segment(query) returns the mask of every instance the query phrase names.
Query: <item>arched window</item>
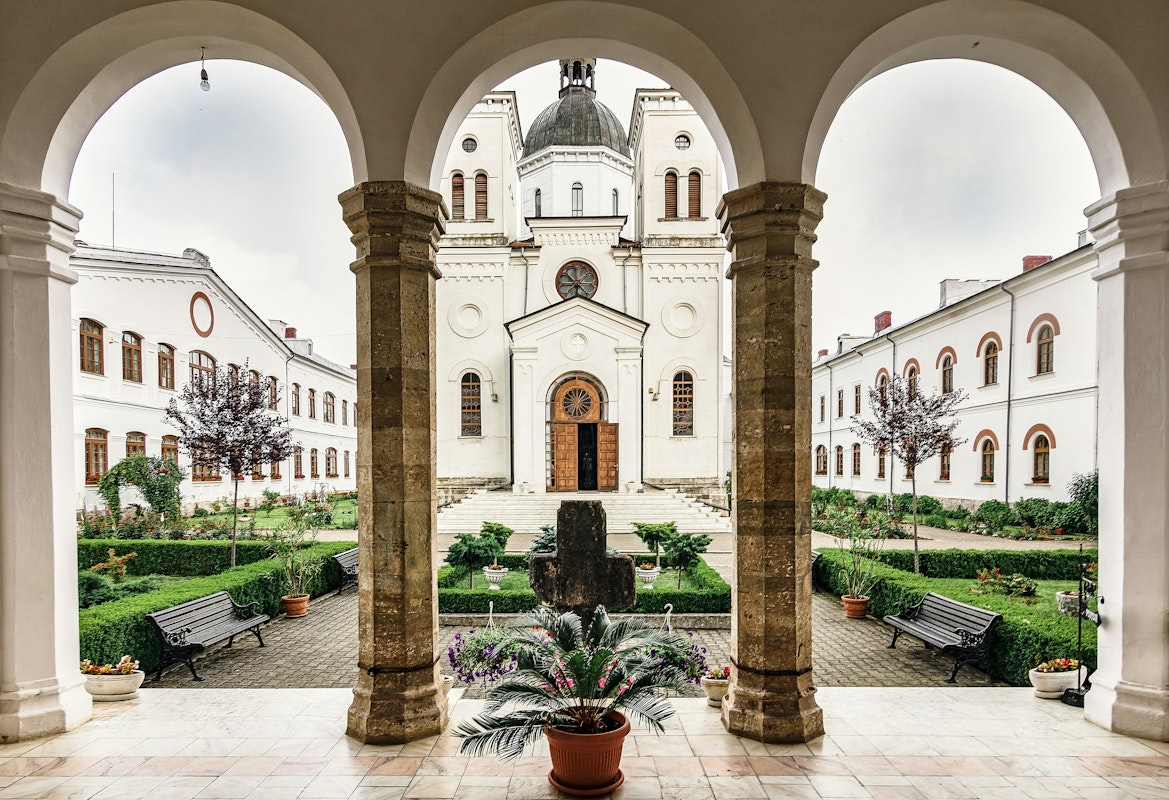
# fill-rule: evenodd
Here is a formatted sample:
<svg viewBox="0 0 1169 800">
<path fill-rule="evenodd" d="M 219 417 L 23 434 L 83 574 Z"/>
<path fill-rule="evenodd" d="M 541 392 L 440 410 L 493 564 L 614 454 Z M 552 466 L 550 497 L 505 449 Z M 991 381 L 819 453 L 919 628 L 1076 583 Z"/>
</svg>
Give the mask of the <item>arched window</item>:
<svg viewBox="0 0 1169 800">
<path fill-rule="evenodd" d="M 534 217 L 538 218 L 542 216 L 542 190 L 537 188 L 534 193 Z"/>
<path fill-rule="evenodd" d="M 326 449 L 325 456 L 325 471 L 326 477 L 333 478 L 339 477 L 337 454 L 337 450 L 331 447 Z"/>
<path fill-rule="evenodd" d="M 983 482 L 993 482 L 995 475 L 995 449 L 993 441 L 989 438 L 983 441 L 981 448 L 981 476 L 980 480 Z"/>
<path fill-rule="evenodd" d="M 480 220 L 486 220 L 488 216 L 487 185 L 488 180 L 486 174 L 482 173 L 478 173 L 475 177 L 475 219 Z"/>
<path fill-rule="evenodd" d="M 108 432 L 103 429 L 87 429 L 85 433 L 85 482 L 89 485 L 97 484 L 99 480 L 108 470 Z"/>
<path fill-rule="evenodd" d="M 673 377 L 673 389 L 672 436 L 694 436 L 694 383 L 692 374 L 687 371 L 679 371 Z"/>
<path fill-rule="evenodd" d="M 330 392 L 325 392 L 323 399 L 323 418 L 325 423 L 335 423 L 335 396 Z"/>
<path fill-rule="evenodd" d="M 838 445 L 835 448 L 835 476 L 843 476 L 844 472 L 844 450 L 842 446 Z"/>
<path fill-rule="evenodd" d="M 465 203 L 464 180 L 462 173 L 453 173 L 451 182 L 452 190 L 451 216 L 452 220 L 460 220 L 464 219 L 465 213 Z"/>
<path fill-rule="evenodd" d="M 692 219 L 701 218 L 701 174 L 698 170 L 694 170 L 689 173 L 688 180 L 688 199 L 687 216 Z"/>
<path fill-rule="evenodd" d="M 298 479 L 302 479 L 305 477 L 303 471 L 303 448 L 298 446 L 294 448 L 293 458 L 294 474 L 294 478 Z"/>
<path fill-rule="evenodd" d="M 80 368 L 82 372 L 99 375 L 104 375 L 103 340 L 104 328 L 101 324 L 89 319 L 81 319 L 80 324 Z"/>
<path fill-rule="evenodd" d="M 146 454 L 146 435 L 141 432 L 128 432 L 126 435 L 126 457 Z"/>
<path fill-rule="evenodd" d="M 918 391 L 918 372 L 916 367 L 910 366 L 906 373 L 906 388 L 909 400 L 915 399 Z"/>
<path fill-rule="evenodd" d="M 270 462 L 270 469 L 269 474 L 271 479 L 276 480 L 280 479 L 282 477 L 281 472 L 281 462 L 277 461 Z"/>
<path fill-rule="evenodd" d="M 161 458 L 165 461 L 173 461 L 177 463 L 179 455 L 178 437 L 174 435 L 163 435 L 161 445 Z"/>
<path fill-rule="evenodd" d="M 614 188 L 612 191 L 612 216 L 619 216 L 619 194 L 618 189 Z"/>
<path fill-rule="evenodd" d="M 190 382 L 192 388 L 202 387 L 204 380 L 213 382 L 216 365 L 216 361 L 210 354 L 200 351 L 191 351 L 189 358 Z"/>
<path fill-rule="evenodd" d="M 578 182 L 572 185 L 571 195 L 572 209 L 571 214 L 574 218 L 583 216 L 583 185 Z"/>
<path fill-rule="evenodd" d="M 998 355 L 999 349 L 997 343 L 990 341 L 986 343 L 984 355 L 984 385 L 992 385 L 997 384 L 998 368 Z"/>
<path fill-rule="evenodd" d="M 348 426 L 348 401 L 342 398 L 341 405 L 341 424 Z"/>
<path fill-rule="evenodd" d="M 160 344 L 158 354 L 158 384 L 160 388 L 172 390 L 175 388 L 175 348 L 167 344 Z"/>
<path fill-rule="evenodd" d="M 948 445 L 941 448 L 939 455 L 939 480 L 946 481 L 950 480 L 952 447 Z"/>
<path fill-rule="evenodd" d="M 828 470 L 828 456 L 826 447 L 823 444 L 816 447 L 815 456 L 815 475 L 826 475 Z"/>
<path fill-rule="evenodd" d="M 311 420 L 316 418 L 316 390 L 310 388 L 308 391 L 308 416 Z"/>
<path fill-rule="evenodd" d="M 1038 330 L 1037 357 L 1036 374 L 1047 374 L 1053 371 L 1054 332 L 1051 325 L 1045 324 Z"/>
<path fill-rule="evenodd" d="M 1032 482 L 1039 484 L 1049 484 L 1050 476 L 1050 442 L 1046 435 L 1041 434 L 1035 437 L 1033 447 L 1033 475 Z"/>
<path fill-rule="evenodd" d="M 852 476 L 857 477 L 861 476 L 861 445 L 858 443 L 854 443 L 852 447 Z"/>
<path fill-rule="evenodd" d="M 461 437 L 480 437 L 482 433 L 481 381 L 479 376 L 472 372 L 467 372 L 462 376 L 461 385 Z"/>
<path fill-rule="evenodd" d="M 295 416 L 299 416 L 301 412 L 300 407 L 300 401 L 301 397 L 300 392 L 300 386 L 297 382 L 292 384 L 291 405 L 291 414 Z"/>
<path fill-rule="evenodd" d="M 142 338 L 133 332 L 125 331 L 122 335 L 122 364 L 124 380 L 138 383 L 142 382 Z"/>
<path fill-rule="evenodd" d="M 278 384 L 276 376 L 269 376 L 267 385 L 268 397 L 267 409 L 275 411 L 278 410 Z"/>
<path fill-rule="evenodd" d="M 665 190 L 665 209 L 664 216 L 668 219 L 672 219 L 677 218 L 678 214 L 677 199 L 677 189 L 678 177 L 676 173 L 672 171 L 668 171 L 665 175 L 664 192 Z"/>
<path fill-rule="evenodd" d="M 229 364 L 228 369 L 233 389 L 238 384 L 240 375 L 240 367 L 236 364 Z"/>
<path fill-rule="evenodd" d="M 198 482 L 212 482 L 221 480 L 217 465 L 208 465 L 200 461 L 199 451 L 193 447 L 191 452 L 192 460 L 191 480 Z"/>
<path fill-rule="evenodd" d="M 349 479 L 350 475 L 350 451 L 345 450 L 343 454 L 343 463 L 344 471 L 343 476 Z"/>
<path fill-rule="evenodd" d="M 887 396 L 889 380 L 888 375 L 882 374 L 878 380 L 879 398 L 879 402 L 883 407 L 887 401 Z"/>
<path fill-rule="evenodd" d="M 312 448 L 310 451 L 310 479 L 319 479 L 318 452 L 317 448 Z"/>
<path fill-rule="evenodd" d="M 878 461 L 877 478 L 882 479 L 886 477 L 886 451 L 883 447 L 878 450 Z"/>
<path fill-rule="evenodd" d="M 953 358 L 948 355 L 943 358 L 942 365 L 942 370 L 941 389 L 943 394 L 947 394 L 952 393 L 954 389 L 953 380 Z"/>
</svg>

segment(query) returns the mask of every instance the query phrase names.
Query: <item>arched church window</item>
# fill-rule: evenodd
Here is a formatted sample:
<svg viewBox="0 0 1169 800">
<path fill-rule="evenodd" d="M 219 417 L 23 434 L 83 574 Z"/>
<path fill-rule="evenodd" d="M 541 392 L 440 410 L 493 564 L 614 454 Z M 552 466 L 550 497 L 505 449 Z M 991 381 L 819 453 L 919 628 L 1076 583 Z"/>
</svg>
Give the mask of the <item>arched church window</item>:
<svg viewBox="0 0 1169 800">
<path fill-rule="evenodd" d="M 534 216 L 538 218 L 542 216 L 542 193 L 540 189 L 536 189 L 534 193 Z"/>
<path fill-rule="evenodd" d="M 694 219 L 701 218 L 702 214 L 701 203 L 701 174 L 698 170 L 690 171 L 688 179 L 688 205 L 687 209 L 688 217 Z"/>
<path fill-rule="evenodd" d="M 575 261 L 564 265 L 558 273 L 555 281 L 557 291 L 562 298 L 567 299 L 574 297 L 592 298 L 598 289 L 598 278 L 594 269 L 586 263 Z"/>
<path fill-rule="evenodd" d="M 472 372 L 467 372 L 462 376 L 461 385 L 461 422 L 460 435 L 464 437 L 478 437 L 482 435 L 481 412 L 481 382 L 479 376 Z"/>
<path fill-rule="evenodd" d="M 673 436 L 694 436 L 694 383 L 692 374 L 687 371 L 680 371 L 673 376 Z"/>
<path fill-rule="evenodd" d="M 464 210 L 465 206 L 464 197 L 464 178 L 462 173 L 455 173 L 452 177 L 452 210 L 451 215 L 453 220 L 462 220 L 464 217 Z"/>
<path fill-rule="evenodd" d="M 619 194 L 618 189 L 614 188 L 612 191 L 612 216 L 619 216 Z"/>
<path fill-rule="evenodd" d="M 664 189 L 665 197 L 665 205 L 664 216 L 668 219 L 672 219 L 677 218 L 678 214 L 677 203 L 677 185 L 678 177 L 676 173 L 672 171 L 668 171 L 665 175 Z"/>
<path fill-rule="evenodd" d="M 487 176 L 483 172 L 475 175 L 475 220 L 486 220 L 488 217 L 487 194 Z"/>
<path fill-rule="evenodd" d="M 572 217 L 578 217 L 583 216 L 583 185 L 578 182 L 573 184 L 571 197 L 572 201 Z"/>
<path fill-rule="evenodd" d="M 1033 447 L 1034 451 L 1033 462 L 1034 469 L 1032 483 L 1047 484 L 1050 478 L 1050 442 L 1046 436 L 1041 434 L 1035 438 Z"/>
</svg>

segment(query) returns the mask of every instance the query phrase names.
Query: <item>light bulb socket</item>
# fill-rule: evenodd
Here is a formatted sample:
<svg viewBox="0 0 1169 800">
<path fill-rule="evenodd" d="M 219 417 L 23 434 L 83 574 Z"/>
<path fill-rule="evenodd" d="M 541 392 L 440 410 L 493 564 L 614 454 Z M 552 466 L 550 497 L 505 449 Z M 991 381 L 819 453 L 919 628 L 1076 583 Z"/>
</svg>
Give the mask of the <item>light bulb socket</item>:
<svg viewBox="0 0 1169 800">
<path fill-rule="evenodd" d="M 204 91 L 210 91 L 210 85 L 207 70 L 203 68 L 200 73 L 201 80 L 200 81 L 200 88 Z"/>
</svg>

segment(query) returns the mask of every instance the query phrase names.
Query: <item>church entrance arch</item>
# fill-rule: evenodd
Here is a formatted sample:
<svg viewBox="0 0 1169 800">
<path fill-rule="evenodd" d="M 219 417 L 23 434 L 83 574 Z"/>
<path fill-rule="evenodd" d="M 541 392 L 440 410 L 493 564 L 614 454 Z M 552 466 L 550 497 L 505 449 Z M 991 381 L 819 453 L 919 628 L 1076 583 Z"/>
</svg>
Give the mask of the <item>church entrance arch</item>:
<svg viewBox="0 0 1169 800">
<path fill-rule="evenodd" d="M 558 380 L 550 393 L 548 417 L 550 451 L 548 461 L 547 491 L 563 492 L 590 491 L 616 491 L 618 468 L 618 425 L 607 421 L 607 405 L 603 388 L 593 377 L 580 373 L 571 373 Z"/>
</svg>

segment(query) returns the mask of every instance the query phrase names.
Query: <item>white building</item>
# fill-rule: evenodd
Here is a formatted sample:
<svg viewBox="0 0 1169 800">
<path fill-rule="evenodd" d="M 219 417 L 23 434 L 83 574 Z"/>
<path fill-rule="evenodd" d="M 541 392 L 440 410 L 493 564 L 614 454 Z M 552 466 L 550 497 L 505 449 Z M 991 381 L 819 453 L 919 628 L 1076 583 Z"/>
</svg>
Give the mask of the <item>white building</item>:
<svg viewBox="0 0 1169 800">
<path fill-rule="evenodd" d="M 635 98 L 628 138 L 614 113 L 595 99 L 595 58 L 561 60 L 560 100 L 543 110 L 524 137 L 512 92 L 489 93 L 463 122 L 444 169 L 441 189 L 452 214 L 437 257 L 443 277 L 437 284 L 437 472 L 444 497 L 473 487 L 511 484 L 516 493 L 583 490 L 636 491 L 645 481 L 718 497 L 728 462 L 721 443 L 729 439 L 726 416 L 729 374 L 723 365 L 723 276 L 727 254 L 714 211 L 723 181 L 716 146 L 692 106 L 673 90 L 639 90 Z"/>
<path fill-rule="evenodd" d="M 164 420 L 164 410 L 197 370 L 228 364 L 248 371 L 279 398 L 272 409 L 288 418 L 299 450 L 290 461 L 272 465 L 240 482 L 240 497 L 259 497 L 264 489 L 292 495 L 326 486 L 336 492 L 356 488 L 356 380 L 352 369 L 330 362 L 313 351 L 313 342 L 279 320 L 262 321 L 212 269 L 208 257 L 191 248 L 179 256 L 95 247 L 79 242 L 69 262 L 79 279 L 72 292 L 73 338 L 75 483 L 78 507 L 103 504 L 95 489 L 100 474 L 129 454 L 175 456 L 189 475 L 180 487 L 185 504 L 210 501 L 233 494 L 230 476 L 193 473 L 188 457 L 178 457 L 177 430 Z"/>
<path fill-rule="evenodd" d="M 1085 246 L 1054 260 L 1030 255 L 1023 260 L 1024 272 L 1003 282 L 943 280 L 938 310 L 894 328 L 888 311 L 877 314 L 873 336 L 840 336 L 836 353 L 820 350 L 812 370 L 812 450 L 814 486 L 844 488 L 864 493 L 903 493 L 911 490 L 905 468 L 860 442 L 850 428 L 853 415 L 870 416 L 868 390 L 895 375 L 916 379 L 924 392 L 965 390 L 968 396 L 959 408 L 956 435 L 966 440 L 948 456 L 937 456 L 917 468 L 917 491 L 947 502 L 971 507 L 990 499 L 1012 502 L 1024 496 L 1067 501 L 1067 484 L 1075 473 L 1089 473 L 1097 468 L 1096 438 L 1098 405 L 1095 257 L 1092 247 Z"/>
</svg>

